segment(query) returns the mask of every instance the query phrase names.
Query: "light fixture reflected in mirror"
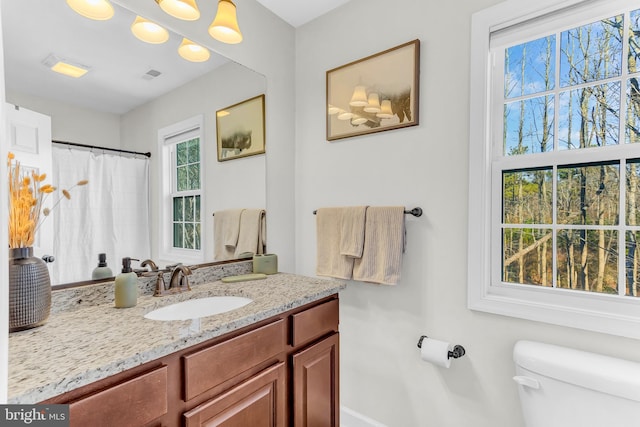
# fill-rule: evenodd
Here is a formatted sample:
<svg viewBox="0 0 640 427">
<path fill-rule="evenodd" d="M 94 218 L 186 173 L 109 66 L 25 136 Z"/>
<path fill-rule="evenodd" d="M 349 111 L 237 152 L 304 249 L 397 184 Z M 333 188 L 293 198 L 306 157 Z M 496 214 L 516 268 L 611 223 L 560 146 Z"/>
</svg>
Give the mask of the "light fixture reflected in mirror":
<svg viewBox="0 0 640 427">
<path fill-rule="evenodd" d="M 381 104 L 381 108 L 379 113 L 376 114 L 377 117 L 383 119 L 389 119 L 393 117 L 393 113 L 391 107 L 391 101 L 389 100 L 383 100 Z"/>
<path fill-rule="evenodd" d="M 329 105 L 328 110 L 328 114 L 331 115 L 337 114 L 343 111 L 343 110 L 330 104 Z"/>
<path fill-rule="evenodd" d="M 357 116 L 357 115 L 351 120 L 351 124 L 357 126 L 361 124 L 366 123 L 368 119 L 364 118 L 365 117 Z"/>
<path fill-rule="evenodd" d="M 352 106 L 361 107 L 368 105 L 368 101 L 366 91 L 366 86 L 359 85 L 355 87 L 351 100 L 349 104 Z"/>
<path fill-rule="evenodd" d="M 340 120 L 348 120 L 352 119 L 355 115 L 354 114 L 349 112 L 343 111 L 342 113 L 338 114 L 337 118 Z"/>
<path fill-rule="evenodd" d="M 188 39 L 184 38 L 178 49 L 178 52 L 181 57 L 189 61 L 194 62 L 203 62 L 208 60 L 210 56 L 209 50 L 199 45 Z"/>
<path fill-rule="evenodd" d="M 236 13 L 236 5 L 230 0 L 219 0 L 217 12 L 213 21 L 208 30 L 209 34 L 215 39 L 224 43 L 233 44 L 240 43 L 243 38 L 238 25 Z"/>
<path fill-rule="evenodd" d="M 107 20 L 113 17 L 114 13 L 114 8 L 108 0 L 67 0 L 66 3 L 77 13 L 87 18 L 95 20 Z"/>
<path fill-rule="evenodd" d="M 371 92 L 368 97 L 368 101 L 366 106 L 364 107 L 364 111 L 366 112 L 373 113 L 377 113 L 381 111 L 381 107 L 380 106 L 378 93 L 372 92 Z"/>
<path fill-rule="evenodd" d="M 161 26 L 140 16 L 137 16 L 134 22 L 131 26 L 131 31 L 136 37 L 142 41 L 153 44 L 160 44 L 166 42 L 169 38 L 169 34 L 167 30 Z"/>
<path fill-rule="evenodd" d="M 200 18 L 200 12 L 195 1 L 196 0 L 155 0 L 162 10 L 173 17 L 184 20 L 193 21 Z"/>
</svg>

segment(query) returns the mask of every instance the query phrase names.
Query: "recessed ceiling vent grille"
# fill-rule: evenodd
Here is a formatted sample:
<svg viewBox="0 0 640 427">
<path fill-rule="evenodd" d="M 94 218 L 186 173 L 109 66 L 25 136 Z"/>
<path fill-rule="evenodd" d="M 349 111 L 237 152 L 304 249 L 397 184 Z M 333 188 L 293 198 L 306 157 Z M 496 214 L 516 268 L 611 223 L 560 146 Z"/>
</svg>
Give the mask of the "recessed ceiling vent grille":
<svg viewBox="0 0 640 427">
<path fill-rule="evenodd" d="M 151 80 L 161 75 L 162 74 L 160 71 L 152 69 L 151 69 L 141 77 L 146 80 Z"/>
</svg>

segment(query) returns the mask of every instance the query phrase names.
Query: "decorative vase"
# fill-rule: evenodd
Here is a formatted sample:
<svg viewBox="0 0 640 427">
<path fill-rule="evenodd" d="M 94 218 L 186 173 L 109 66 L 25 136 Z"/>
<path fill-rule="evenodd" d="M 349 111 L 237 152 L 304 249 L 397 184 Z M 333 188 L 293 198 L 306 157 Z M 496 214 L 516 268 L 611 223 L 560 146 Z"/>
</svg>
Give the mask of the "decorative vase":
<svg viewBox="0 0 640 427">
<path fill-rule="evenodd" d="M 48 268 L 43 260 L 33 256 L 33 247 L 9 249 L 9 331 L 13 332 L 36 327 L 44 324 L 50 314 L 51 300 L 51 286 Z"/>
</svg>

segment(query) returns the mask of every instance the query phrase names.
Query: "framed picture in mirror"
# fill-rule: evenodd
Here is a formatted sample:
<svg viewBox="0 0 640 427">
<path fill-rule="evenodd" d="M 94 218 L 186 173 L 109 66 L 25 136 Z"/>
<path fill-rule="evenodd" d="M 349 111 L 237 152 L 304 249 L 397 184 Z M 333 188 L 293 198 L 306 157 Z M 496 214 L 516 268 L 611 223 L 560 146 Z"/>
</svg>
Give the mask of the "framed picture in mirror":
<svg viewBox="0 0 640 427">
<path fill-rule="evenodd" d="M 419 121 L 418 106 L 419 84 L 420 42 L 418 39 L 333 69 L 326 72 L 326 97 L 327 101 L 326 122 L 327 141 L 360 135 L 417 125 Z"/>
<path fill-rule="evenodd" d="M 216 111 L 216 124 L 218 161 L 225 161 L 265 153 L 265 95 L 263 94 Z"/>
</svg>

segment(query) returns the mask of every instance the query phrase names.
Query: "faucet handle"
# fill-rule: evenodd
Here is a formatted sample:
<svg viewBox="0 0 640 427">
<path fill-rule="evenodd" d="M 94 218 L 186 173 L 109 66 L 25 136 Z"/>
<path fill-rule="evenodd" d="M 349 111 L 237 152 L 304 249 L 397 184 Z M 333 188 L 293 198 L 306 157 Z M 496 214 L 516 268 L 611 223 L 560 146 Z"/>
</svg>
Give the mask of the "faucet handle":
<svg viewBox="0 0 640 427">
<path fill-rule="evenodd" d="M 166 288 L 166 284 L 164 280 L 163 272 L 159 271 L 157 274 L 156 283 L 154 294 L 154 296 L 162 296 L 165 294 Z"/>
</svg>

